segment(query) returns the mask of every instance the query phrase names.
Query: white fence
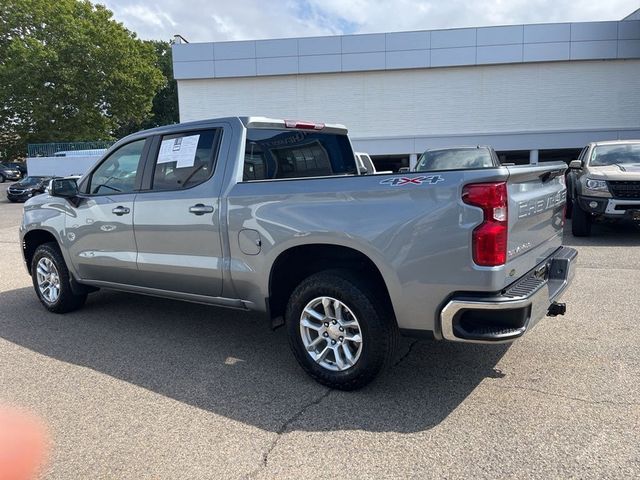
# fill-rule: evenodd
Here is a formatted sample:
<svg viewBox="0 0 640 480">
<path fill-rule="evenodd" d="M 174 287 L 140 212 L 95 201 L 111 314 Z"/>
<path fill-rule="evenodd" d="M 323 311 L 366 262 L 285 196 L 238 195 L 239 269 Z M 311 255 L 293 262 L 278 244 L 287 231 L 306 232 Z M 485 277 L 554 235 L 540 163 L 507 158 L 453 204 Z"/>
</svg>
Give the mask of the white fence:
<svg viewBox="0 0 640 480">
<path fill-rule="evenodd" d="M 59 176 L 82 175 L 86 172 L 97 162 L 101 159 L 101 156 L 92 155 L 90 156 L 47 157 L 35 157 L 27 159 L 27 165 L 28 175 L 33 176 Z"/>
</svg>

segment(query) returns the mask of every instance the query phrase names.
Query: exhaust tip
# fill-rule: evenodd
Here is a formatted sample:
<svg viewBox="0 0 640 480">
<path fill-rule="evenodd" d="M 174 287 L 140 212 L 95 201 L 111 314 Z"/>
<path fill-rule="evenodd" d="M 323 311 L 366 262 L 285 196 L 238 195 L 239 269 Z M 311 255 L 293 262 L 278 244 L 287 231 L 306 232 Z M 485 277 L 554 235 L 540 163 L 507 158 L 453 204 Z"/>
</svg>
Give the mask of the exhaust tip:
<svg viewBox="0 0 640 480">
<path fill-rule="evenodd" d="M 566 312 L 566 303 L 563 303 L 553 302 L 549 307 L 547 314 L 549 316 L 554 317 L 560 315 L 564 315 Z"/>
</svg>

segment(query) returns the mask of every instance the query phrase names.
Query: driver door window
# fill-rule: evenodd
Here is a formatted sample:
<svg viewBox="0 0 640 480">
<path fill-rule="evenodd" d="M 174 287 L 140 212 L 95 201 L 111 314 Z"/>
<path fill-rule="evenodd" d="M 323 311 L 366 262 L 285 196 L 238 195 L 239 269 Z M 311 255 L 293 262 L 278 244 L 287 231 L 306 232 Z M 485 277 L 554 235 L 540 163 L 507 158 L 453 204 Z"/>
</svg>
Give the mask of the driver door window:
<svg viewBox="0 0 640 480">
<path fill-rule="evenodd" d="M 92 173 L 87 192 L 92 195 L 100 195 L 122 193 L 132 193 L 136 188 L 136 181 L 146 139 L 135 141 L 121 147 L 113 153 Z"/>
</svg>

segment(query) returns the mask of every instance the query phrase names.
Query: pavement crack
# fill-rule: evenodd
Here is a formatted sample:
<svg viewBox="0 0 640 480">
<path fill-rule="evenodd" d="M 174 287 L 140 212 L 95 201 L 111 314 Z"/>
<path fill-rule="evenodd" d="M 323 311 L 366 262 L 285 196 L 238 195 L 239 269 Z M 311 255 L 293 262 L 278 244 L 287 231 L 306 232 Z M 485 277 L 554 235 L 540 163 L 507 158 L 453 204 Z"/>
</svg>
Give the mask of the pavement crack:
<svg viewBox="0 0 640 480">
<path fill-rule="evenodd" d="M 252 478 L 263 468 L 267 467 L 270 453 L 276 448 L 281 438 L 288 433 L 289 426 L 292 424 L 304 414 L 308 409 L 321 403 L 333 390 L 332 389 L 328 389 L 316 398 L 305 404 L 291 416 L 287 418 L 276 432 L 276 436 L 263 453 L 262 455 L 261 464 L 258 468 L 248 474 L 246 478 Z"/>
<path fill-rule="evenodd" d="M 635 406 L 640 404 L 632 402 L 619 402 L 604 400 L 590 400 L 585 398 L 566 395 L 559 393 L 555 393 L 530 387 L 521 386 L 519 385 L 495 385 L 488 384 L 490 387 L 502 389 L 511 389 L 527 391 L 538 393 L 542 395 L 562 398 L 568 400 L 595 405 L 602 404 L 621 406 Z"/>
<path fill-rule="evenodd" d="M 416 339 L 417 340 L 412 341 L 407 350 L 407 352 L 398 359 L 392 367 L 396 367 L 401 363 L 411 354 L 414 347 L 414 346 L 420 341 Z"/>
</svg>

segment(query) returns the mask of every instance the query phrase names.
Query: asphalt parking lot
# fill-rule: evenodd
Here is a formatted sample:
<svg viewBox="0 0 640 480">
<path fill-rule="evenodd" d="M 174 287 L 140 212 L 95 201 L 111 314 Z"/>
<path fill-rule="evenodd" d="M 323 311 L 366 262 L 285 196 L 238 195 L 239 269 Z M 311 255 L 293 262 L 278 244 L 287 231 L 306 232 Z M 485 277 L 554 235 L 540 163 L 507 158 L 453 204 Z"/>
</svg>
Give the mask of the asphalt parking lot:
<svg viewBox="0 0 640 480">
<path fill-rule="evenodd" d="M 640 230 L 632 226 L 597 226 L 593 237 L 579 240 L 566 233 L 566 243 L 579 249 L 579 268 L 574 283 L 564 297 L 569 307 L 566 317 L 548 318 L 512 346 L 479 346 L 404 340 L 398 362 L 382 377 L 362 391 L 347 393 L 329 390 L 308 379 L 289 352 L 284 331 L 271 332 L 261 318 L 227 310 L 102 290 L 90 297 L 85 309 L 63 316 L 51 315 L 40 306 L 22 263 L 17 235 L 22 205 L 6 203 L 6 183 L 0 186 L 0 402 L 27 407 L 45 419 L 52 433 L 53 449 L 45 479 L 106 478 L 360 478 L 638 478 L 640 474 L 640 293 Z"/>
</svg>

